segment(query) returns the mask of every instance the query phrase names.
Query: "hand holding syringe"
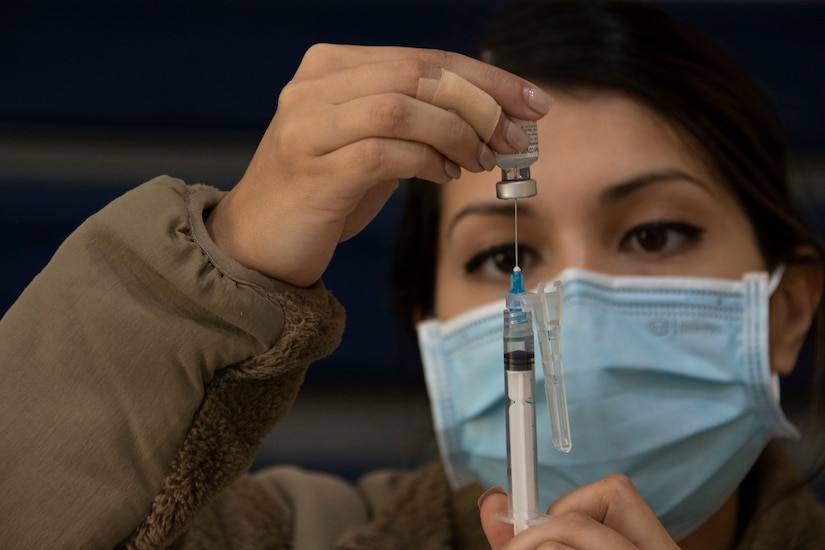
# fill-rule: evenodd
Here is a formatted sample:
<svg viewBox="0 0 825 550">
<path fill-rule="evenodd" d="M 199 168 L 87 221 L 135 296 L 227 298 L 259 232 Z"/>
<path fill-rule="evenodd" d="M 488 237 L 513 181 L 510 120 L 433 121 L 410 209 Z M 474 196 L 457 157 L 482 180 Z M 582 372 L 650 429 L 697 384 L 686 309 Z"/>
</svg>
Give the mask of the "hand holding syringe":
<svg viewBox="0 0 825 550">
<path fill-rule="evenodd" d="M 537 294 L 525 292 L 521 270 L 518 266 L 518 232 L 517 199 L 530 197 L 536 194 L 536 182 L 530 178 L 529 166 L 538 158 L 537 130 L 534 123 L 527 122 L 523 128 L 534 141 L 526 154 L 499 155 L 498 163 L 502 170 L 502 181 L 496 185 L 498 198 L 514 200 L 516 265 L 510 280 L 510 289 L 505 295 L 503 342 L 504 348 L 505 390 L 508 401 L 506 424 L 507 430 L 507 457 L 509 506 L 508 515 L 500 519 L 513 523 L 515 534 L 548 519 L 539 510 L 537 468 L 535 390 L 535 346 L 534 325 L 538 336 L 553 443 L 558 450 L 568 452 L 572 448 L 561 354 L 560 338 L 562 298 L 562 285 L 558 282 L 554 283 L 554 290 L 548 292 L 544 285 L 539 285 Z"/>
</svg>

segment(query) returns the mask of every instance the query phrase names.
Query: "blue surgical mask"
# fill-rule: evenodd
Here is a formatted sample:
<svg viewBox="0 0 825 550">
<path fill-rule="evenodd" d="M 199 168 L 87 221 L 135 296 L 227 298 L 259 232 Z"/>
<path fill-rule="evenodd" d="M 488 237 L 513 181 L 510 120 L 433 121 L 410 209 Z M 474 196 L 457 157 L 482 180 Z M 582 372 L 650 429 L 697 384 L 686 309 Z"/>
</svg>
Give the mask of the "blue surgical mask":
<svg viewBox="0 0 825 550">
<path fill-rule="evenodd" d="M 674 277 L 615 277 L 571 268 L 558 276 L 565 286 L 561 340 L 573 450 L 562 454 L 553 448 L 543 391 L 536 391 L 540 501 L 544 507 L 566 492 L 615 472 L 627 474 L 674 539 L 684 538 L 710 517 L 737 488 L 771 437 L 798 437 L 798 432 L 783 415 L 778 398 L 778 379 L 769 372 L 769 299 L 782 274 L 769 278 L 767 273 L 747 273 L 741 281 Z M 507 486 L 505 410 L 502 356 L 502 300 L 471 311 L 446 322 L 426 321 L 417 327 L 439 447 L 445 467 L 455 489 L 476 480 L 485 486 Z M 538 368 L 537 384 L 543 377 Z"/>
</svg>

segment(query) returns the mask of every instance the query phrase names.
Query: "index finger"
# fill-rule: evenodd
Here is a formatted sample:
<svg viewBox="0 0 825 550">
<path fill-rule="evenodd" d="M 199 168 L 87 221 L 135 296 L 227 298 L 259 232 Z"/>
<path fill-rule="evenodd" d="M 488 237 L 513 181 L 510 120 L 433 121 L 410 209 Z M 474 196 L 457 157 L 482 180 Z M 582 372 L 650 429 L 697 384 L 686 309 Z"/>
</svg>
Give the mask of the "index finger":
<svg viewBox="0 0 825 550">
<path fill-rule="evenodd" d="M 461 54 L 439 50 L 389 46 L 365 46 L 322 44 L 316 44 L 307 51 L 298 70 L 295 75 L 295 79 L 315 78 L 331 71 L 349 68 L 366 63 L 413 58 L 423 61 L 437 68 L 443 68 L 455 73 L 491 95 L 507 114 L 515 118 L 530 120 L 536 120 L 548 113 L 553 100 L 540 87 L 525 79 L 501 69 Z"/>
<path fill-rule="evenodd" d="M 677 548 L 670 536 L 655 514 L 635 488 L 629 478 L 623 475 L 613 474 L 595 482 L 581 487 L 559 498 L 549 508 L 547 513 L 551 516 L 571 512 L 583 513 L 621 534 L 641 549 Z"/>
</svg>

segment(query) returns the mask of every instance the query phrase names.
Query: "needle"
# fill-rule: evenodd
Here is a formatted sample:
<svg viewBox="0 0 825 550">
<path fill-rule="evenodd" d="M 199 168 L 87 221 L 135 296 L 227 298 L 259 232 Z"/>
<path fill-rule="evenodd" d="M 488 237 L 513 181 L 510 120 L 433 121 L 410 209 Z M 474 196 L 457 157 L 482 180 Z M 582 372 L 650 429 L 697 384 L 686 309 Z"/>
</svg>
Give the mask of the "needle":
<svg viewBox="0 0 825 550">
<path fill-rule="evenodd" d="M 515 229 L 514 233 L 515 239 L 515 267 L 519 269 L 519 264 L 518 231 L 518 215 L 517 200 L 513 200 L 514 206 L 514 223 Z"/>
</svg>

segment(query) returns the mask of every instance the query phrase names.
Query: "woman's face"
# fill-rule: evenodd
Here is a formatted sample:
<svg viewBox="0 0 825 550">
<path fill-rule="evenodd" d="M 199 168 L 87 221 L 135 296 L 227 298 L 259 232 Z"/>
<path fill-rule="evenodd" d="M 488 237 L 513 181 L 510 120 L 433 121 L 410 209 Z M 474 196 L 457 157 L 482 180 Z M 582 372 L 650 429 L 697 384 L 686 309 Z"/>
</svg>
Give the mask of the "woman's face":
<svg viewBox="0 0 825 550">
<path fill-rule="evenodd" d="M 617 275 L 671 275 L 740 278 L 745 271 L 765 270 L 750 222 L 736 200 L 671 127 L 649 109 L 623 96 L 603 93 L 580 95 L 556 94 L 552 112 L 539 122 L 539 159 L 530 170 L 537 183 L 538 195 L 518 202 L 519 262 L 528 288 L 549 280 L 564 268 L 576 267 Z M 443 320 L 500 298 L 509 285 L 508 280 L 514 264 L 514 203 L 496 198 L 495 187 L 500 172 L 467 174 L 443 188 L 435 301 L 435 317 Z"/>
</svg>

